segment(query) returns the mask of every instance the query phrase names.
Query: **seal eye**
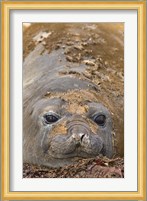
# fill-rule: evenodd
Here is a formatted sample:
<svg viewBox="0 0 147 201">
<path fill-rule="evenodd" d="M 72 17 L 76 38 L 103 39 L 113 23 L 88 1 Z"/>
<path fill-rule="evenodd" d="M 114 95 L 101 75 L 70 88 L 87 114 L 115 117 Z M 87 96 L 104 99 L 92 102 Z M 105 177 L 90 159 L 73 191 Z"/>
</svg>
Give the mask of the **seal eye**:
<svg viewBox="0 0 147 201">
<path fill-rule="evenodd" d="M 52 114 L 47 114 L 43 117 L 45 118 L 45 123 L 50 124 L 54 123 L 58 121 L 59 117 L 56 116 Z"/>
<path fill-rule="evenodd" d="M 102 114 L 99 115 L 94 118 L 94 121 L 100 126 L 104 126 L 106 121 L 106 116 Z"/>
</svg>

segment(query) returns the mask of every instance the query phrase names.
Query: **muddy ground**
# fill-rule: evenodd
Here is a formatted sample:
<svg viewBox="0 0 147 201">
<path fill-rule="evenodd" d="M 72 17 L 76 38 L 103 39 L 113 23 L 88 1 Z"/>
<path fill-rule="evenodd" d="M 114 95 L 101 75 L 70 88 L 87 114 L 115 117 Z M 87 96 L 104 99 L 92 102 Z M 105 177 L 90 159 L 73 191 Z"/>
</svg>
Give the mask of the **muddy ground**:
<svg viewBox="0 0 147 201">
<path fill-rule="evenodd" d="M 105 157 L 99 158 L 101 157 L 95 157 L 97 158 L 85 159 L 81 159 L 73 165 L 69 165 L 64 167 L 56 168 L 50 168 L 28 164 L 24 164 L 23 175 L 24 178 L 123 178 L 124 176 L 124 162 L 123 158 L 121 158 L 109 159 Z"/>
<path fill-rule="evenodd" d="M 123 131 L 124 127 L 123 120 L 123 115 L 124 109 L 123 105 L 124 93 L 124 36 L 123 29 L 124 31 L 123 23 L 116 23 L 80 24 L 81 23 L 73 24 L 47 24 L 42 23 L 38 24 L 34 24 L 24 29 L 23 36 L 23 53 L 24 61 L 27 56 L 35 47 L 39 43 L 44 45 L 44 51 L 51 53 L 53 50 L 62 49 L 65 55 L 68 64 L 66 70 L 61 73 L 66 74 L 75 74 L 72 70 L 72 63 L 82 64 L 83 63 L 87 65 L 86 71 L 83 76 L 100 87 L 101 95 L 107 97 L 108 101 L 108 108 L 112 108 L 112 102 L 115 103 L 115 115 L 113 118 L 114 123 L 113 126 L 113 136 L 114 154 L 112 159 L 100 156 L 95 158 L 87 159 L 81 159 L 73 165 L 60 168 L 49 168 L 28 164 L 24 164 L 23 177 L 28 178 L 36 177 L 47 178 L 71 178 L 75 177 L 84 178 L 124 177 L 124 171 L 123 148 L 124 150 Z M 117 119 L 120 118 L 120 125 L 117 125 Z"/>
</svg>

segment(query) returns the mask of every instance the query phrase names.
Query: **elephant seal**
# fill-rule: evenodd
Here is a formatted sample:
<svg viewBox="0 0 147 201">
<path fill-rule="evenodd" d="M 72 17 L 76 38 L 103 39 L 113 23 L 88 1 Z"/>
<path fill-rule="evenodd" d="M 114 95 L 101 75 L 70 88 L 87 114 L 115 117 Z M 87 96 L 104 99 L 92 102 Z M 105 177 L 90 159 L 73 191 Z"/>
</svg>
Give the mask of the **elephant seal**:
<svg viewBox="0 0 147 201">
<path fill-rule="evenodd" d="M 115 111 L 115 104 L 110 103 L 111 101 L 108 96 L 103 96 L 100 90 L 100 86 L 91 81 L 87 78 L 85 73 L 87 66 L 85 63 L 72 63 L 72 68 L 69 70 L 67 59 L 63 47 L 53 51 L 49 54 L 45 50 L 43 43 L 38 43 L 34 49 L 25 59 L 23 69 L 23 160 L 24 162 L 53 167 L 59 167 L 71 163 L 80 158 L 85 158 L 103 155 L 111 158 L 114 153 L 113 138 L 113 132 L 114 118 L 119 128 L 121 123 L 117 115 L 114 117 Z"/>
</svg>

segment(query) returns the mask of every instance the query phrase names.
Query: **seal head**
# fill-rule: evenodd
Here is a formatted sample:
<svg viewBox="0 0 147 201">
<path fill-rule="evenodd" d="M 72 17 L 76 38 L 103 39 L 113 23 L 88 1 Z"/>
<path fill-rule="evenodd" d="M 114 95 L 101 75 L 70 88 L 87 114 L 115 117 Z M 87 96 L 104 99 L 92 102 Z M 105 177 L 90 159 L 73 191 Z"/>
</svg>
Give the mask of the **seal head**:
<svg viewBox="0 0 147 201">
<path fill-rule="evenodd" d="M 113 152 L 112 143 L 112 122 L 110 113 L 106 107 L 101 102 L 98 95 L 98 89 L 95 85 L 83 80 L 78 79 L 74 77 L 65 76 L 54 80 L 50 84 L 48 92 L 32 106 L 32 110 L 30 116 L 26 121 L 32 125 L 28 128 L 34 133 L 30 134 L 33 138 L 32 143 L 28 142 L 29 138 L 25 137 L 24 142 L 24 146 L 25 150 L 24 159 L 27 162 L 49 166 L 56 167 L 62 166 L 74 162 L 78 158 L 87 158 L 96 156 L 100 154 L 111 157 Z"/>
</svg>

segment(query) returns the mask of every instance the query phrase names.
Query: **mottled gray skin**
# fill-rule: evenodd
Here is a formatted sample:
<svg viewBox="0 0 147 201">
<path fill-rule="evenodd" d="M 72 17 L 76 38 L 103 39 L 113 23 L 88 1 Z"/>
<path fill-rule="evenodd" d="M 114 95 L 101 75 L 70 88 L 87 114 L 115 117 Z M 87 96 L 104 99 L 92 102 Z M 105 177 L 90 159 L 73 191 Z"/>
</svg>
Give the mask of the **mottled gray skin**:
<svg viewBox="0 0 147 201">
<path fill-rule="evenodd" d="M 86 80 L 83 80 L 73 75 L 61 75 L 60 72 L 66 69 L 65 63 L 67 63 L 61 49 L 50 54 L 44 53 L 44 55 L 40 55 L 43 49 L 43 47 L 40 43 L 31 54 L 25 59 L 23 73 L 23 140 L 23 161 L 30 163 L 55 167 L 63 166 L 70 163 L 73 163 L 75 159 L 82 157 L 86 158 L 96 156 L 100 154 L 106 155 L 107 157 L 111 157 L 113 153 L 112 142 L 112 122 L 110 113 L 106 107 L 102 103 L 97 100 L 97 102 L 91 102 L 85 99 L 85 103 L 89 109 L 84 115 L 69 112 L 66 108 L 68 102 L 59 98 L 45 98 L 46 93 L 65 92 L 77 89 L 88 89 L 94 92 L 98 92 L 99 91 L 98 87 Z M 60 117 L 58 121 L 52 124 L 46 124 L 44 118 L 44 114 L 56 114 Z M 104 114 L 106 117 L 106 122 L 104 126 L 97 126 L 93 119 L 96 114 Z M 59 123 L 61 124 L 66 122 L 67 133 L 62 134 L 59 130 L 56 134 L 51 132 Z M 75 66 L 78 64 L 73 64 L 72 70 L 81 73 L 85 71 L 85 65 Z M 88 123 L 88 120 L 98 128 L 94 132 Z"/>
</svg>

